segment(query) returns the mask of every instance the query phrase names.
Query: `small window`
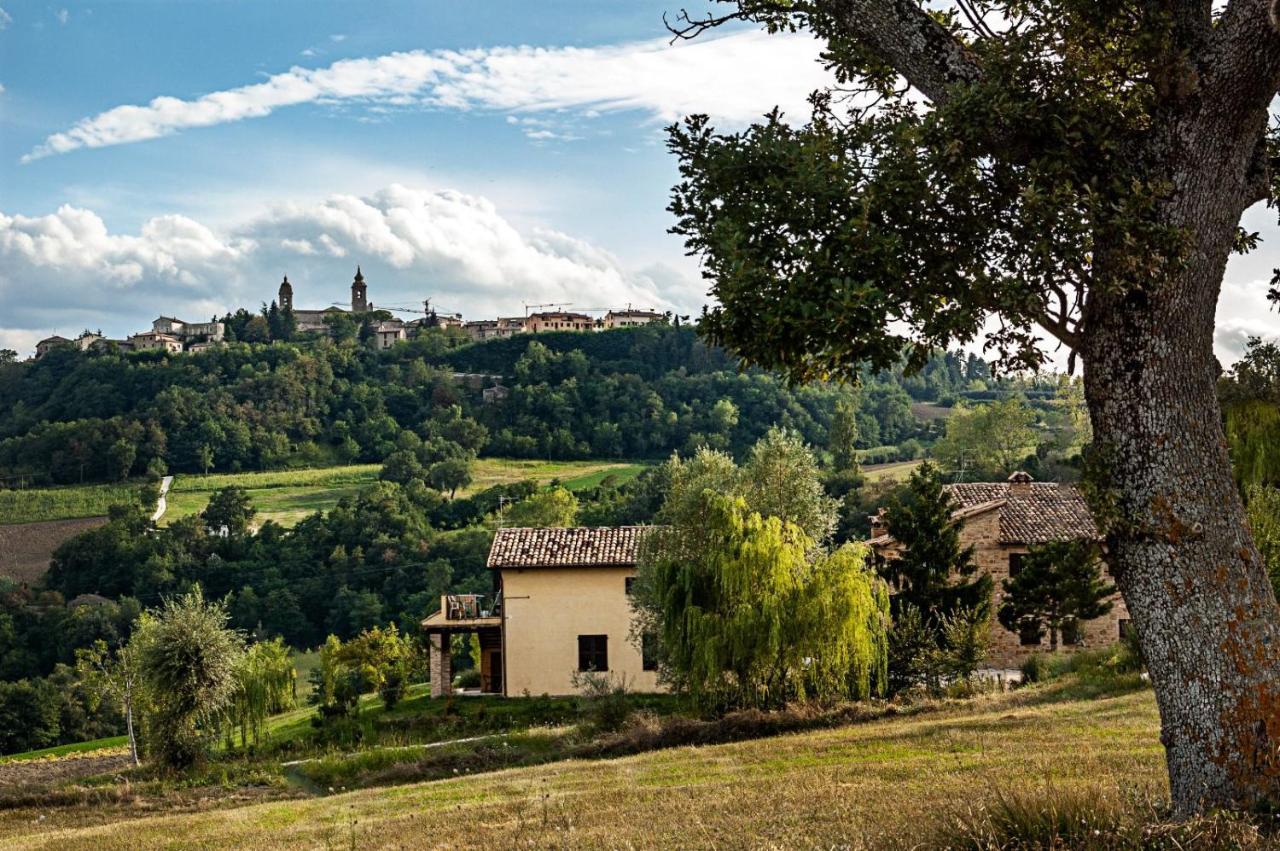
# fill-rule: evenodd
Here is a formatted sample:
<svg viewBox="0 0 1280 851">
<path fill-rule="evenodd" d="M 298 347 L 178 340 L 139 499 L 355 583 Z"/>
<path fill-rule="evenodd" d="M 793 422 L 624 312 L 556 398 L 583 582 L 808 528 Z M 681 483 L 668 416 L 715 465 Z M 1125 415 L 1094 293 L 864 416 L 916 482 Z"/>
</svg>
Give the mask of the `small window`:
<svg viewBox="0 0 1280 851">
<path fill-rule="evenodd" d="M 578 640 L 578 654 L 579 658 L 578 669 L 582 671 L 592 671 L 603 672 L 608 670 L 607 651 L 608 635 L 579 635 Z"/>
<path fill-rule="evenodd" d="M 1022 570 L 1025 553 L 1013 553 L 1009 555 L 1009 578 L 1015 578 Z"/>
<path fill-rule="evenodd" d="M 1072 620 L 1068 620 L 1063 623 L 1060 631 L 1063 644 L 1067 646 L 1074 646 L 1080 644 L 1083 638 L 1081 629 L 1078 621 Z"/>
<path fill-rule="evenodd" d="M 633 594 L 633 590 L 635 579 L 635 577 L 625 577 L 625 593 L 629 596 Z"/>
<path fill-rule="evenodd" d="M 1022 646 L 1038 646 L 1041 642 L 1041 631 L 1036 623 L 1022 625 L 1019 631 L 1020 642 Z"/>
<path fill-rule="evenodd" d="M 657 637 L 649 632 L 641 636 L 642 669 L 645 671 L 656 671 L 658 666 L 657 659 Z"/>
</svg>

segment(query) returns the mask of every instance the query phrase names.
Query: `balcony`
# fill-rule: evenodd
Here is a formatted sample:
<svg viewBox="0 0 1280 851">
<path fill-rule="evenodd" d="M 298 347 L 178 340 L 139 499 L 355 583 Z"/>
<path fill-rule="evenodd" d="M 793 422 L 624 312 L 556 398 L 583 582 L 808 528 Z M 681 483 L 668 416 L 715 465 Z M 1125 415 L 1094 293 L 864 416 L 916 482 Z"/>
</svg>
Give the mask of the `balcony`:
<svg viewBox="0 0 1280 851">
<path fill-rule="evenodd" d="M 426 619 L 422 625 L 430 631 L 463 631 L 479 627 L 500 626 L 502 622 L 501 593 L 494 595 L 468 594 L 442 594 L 440 610 Z"/>
</svg>

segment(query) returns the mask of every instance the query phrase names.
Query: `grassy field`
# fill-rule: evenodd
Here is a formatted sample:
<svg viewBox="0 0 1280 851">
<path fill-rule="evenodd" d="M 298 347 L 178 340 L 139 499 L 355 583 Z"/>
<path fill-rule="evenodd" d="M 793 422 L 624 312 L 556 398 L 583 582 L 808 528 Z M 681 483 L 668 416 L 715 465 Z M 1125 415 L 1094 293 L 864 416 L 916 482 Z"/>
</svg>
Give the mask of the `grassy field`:
<svg viewBox="0 0 1280 851">
<path fill-rule="evenodd" d="M 1134 795 L 1161 798 L 1166 791 L 1155 703 L 1146 689 L 1086 701 L 1058 685 L 985 698 L 922 715 L 892 718 L 844 727 L 705 747 L 679 747 L 611 760 L 575 760 L 428 782 L 201 811 L 151 813 L 128 802 L 49 810 L 16 809 L 0 814 L 0 844 L 6 847 L 110 849 L 141 848 L 446 847 L 631 848 L 683 847 L 870 848 L 927 846 L 932 831 L 1010 796 L 1080 794 L 1115 800 Z"/>
<path fill-rule="evenodd" d="M 113 504 L 136 501 L 141 482 L 134 483 L 90 485 L 24 489 L 18 490 L 0 489 L 0 525 L 72 519 L 106 515 L 109 507 Z"/>
<path fill-rule="evenodd" d="M 340 500 L 377 480 L 381 465 L 367 464 L 314 469 L 200 476 L 176 475 L 168 500 L 169 508 L 161 522 L 166 524 L 204 510 L 213 491 L 228 486 L 245 488 L 258 512 L 258 521 L 271 520 L 290 527 L 312 513 L 331 509 Z M 481 458 L 473 466 L 473 483 L 458 495 L 465 496 L 495 485 L 530 479 L 545 483 L 557 478 L 571 489 L 594 487 L 610 474 L 624 481 L 639 474 L 645 467 L 640 464 L 606 461 L 583 461 L 553 462 L 532 460 Z"/>
<path fill-rule="evenodd" d="M 887 478 L 897 481 L 904 481 L 908 479 L 913 470 L 921 464 L 922 460 L 913 460 L 873 465 L 861 466 L 862 473 L 870 480 Z"/>
</svg>

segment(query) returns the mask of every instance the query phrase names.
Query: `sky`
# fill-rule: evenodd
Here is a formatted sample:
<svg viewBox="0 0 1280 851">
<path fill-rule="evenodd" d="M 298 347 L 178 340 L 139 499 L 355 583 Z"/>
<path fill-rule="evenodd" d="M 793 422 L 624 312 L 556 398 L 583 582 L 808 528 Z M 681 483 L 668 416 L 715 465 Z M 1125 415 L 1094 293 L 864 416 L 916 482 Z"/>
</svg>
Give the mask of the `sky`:
<svg viewBox="0 0 1280 851">
<path fill-rule="evenodd" d="M 830 80 L 817 60 L 818 44 L 808 35 L 768 35 L 744 26 L 672 45 L 662 15 L 703 6 L 634 0 L 486 0 L 482 3 L 297 0 L 93 0 L 85 3 L 0 0 L 0 346 L 28 354 L 40 338 L 92 329 L 117 337 L 143 330 L 161 313 L 197 321 L 271 300 L 287 274 L 300 309 L 349 302 L 349 285 L 358 263 L 374 304 L 410 313 L 429 297 L 434 307 L 473 318 L 524 314 L 531 303 L 595 309 L 631 306 L 696 314 L 709 299 L 695 260 L 685 256 L 666 207 L 677 174 L 662 128 L 690 113 L 707 113 L 721 129 L 741 128 L 776 106 L 801 121 L 807 94 Z M 1280 334 L 1280 319 L 1263 297 L 1280 244 L 1275 213 L 1259 207 L 1246 214 L 1245 226 L 1263 234 L 1263 248 L 1230 264 L 1219 308 L 1217 350 L 1224 363 L 1235 359 L 1249 334 Z"/>
</svg>

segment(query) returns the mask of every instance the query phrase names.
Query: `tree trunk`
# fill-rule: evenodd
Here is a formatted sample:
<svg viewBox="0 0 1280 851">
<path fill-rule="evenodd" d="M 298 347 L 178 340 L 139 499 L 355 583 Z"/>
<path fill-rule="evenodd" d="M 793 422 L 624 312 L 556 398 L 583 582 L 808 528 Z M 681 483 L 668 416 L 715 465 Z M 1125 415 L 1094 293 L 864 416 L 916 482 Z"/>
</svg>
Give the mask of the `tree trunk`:
<svg viewBox="0 0 1280 851">
<path fill-rule="evenodd" d="M 1212 352 L 1215 309 L 1223 274 L 1247 195 L 1248 154 L 1212 139 L 1195 139 L 1172 178 L 1178 190 L 1162 214 L 1193 237 L 1187 264 L 1168 278 L 1139 289 L 1113 293 L 1097 286 L 1086 307 L 1085 384 L 1097 452 L 1091 501 L 1105 534 L 1109 561 L 1135 624 L 1158 700 L 1175 811 L 1185 816 L 1212 807 L 1247 807 L 1265 800 L 1280 801 L 1280 613 L 1262 561 L 1248 529 L 1242 502 L 1233 480 L 1216 392 L 1217 365 Z M 1094 272 L 1104 279 L 1110 271 L 1106 247 L 1099 247 Z"/>
<path fill-rule="evenodd" d="M 133 720 L 133 706 L 131 696 L 126 696 L 125 703 L 125 710 L 127 730 L 127 734 L 131 763 L 136 768 L 140 763 L 138 756 L 137 746 Z"/>
</svg>

